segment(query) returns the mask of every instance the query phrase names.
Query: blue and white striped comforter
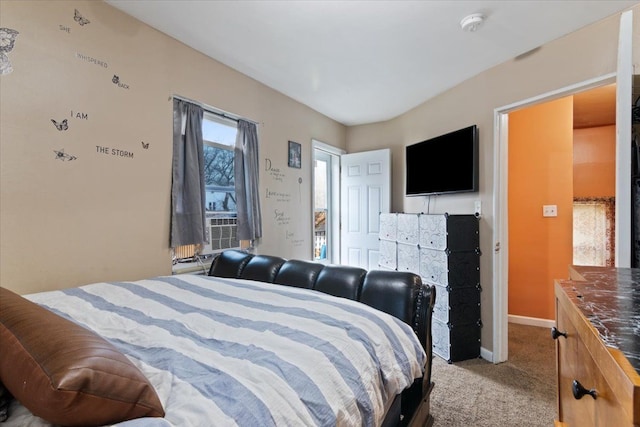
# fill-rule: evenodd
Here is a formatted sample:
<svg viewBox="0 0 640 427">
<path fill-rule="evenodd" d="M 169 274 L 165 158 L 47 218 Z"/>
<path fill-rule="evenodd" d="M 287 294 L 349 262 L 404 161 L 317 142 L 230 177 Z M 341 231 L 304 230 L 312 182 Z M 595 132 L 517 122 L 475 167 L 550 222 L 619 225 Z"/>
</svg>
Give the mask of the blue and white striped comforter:
<svg viewBox="0 0 640 427">
<path fill-rule="evenodd" d="M 422 374 L 426 356 L 411 328 L 396 318 L 354 301 L 296 288 L 250 281 L 181 274 L 133 282 L 99 283 L 71 289 L 28 295 L 29 299 L 95 331 L 121 349 L 145 374 L 156 389 L 166 411 L 165 419 L 144 419 L 121 423 L 121 427 L 146 426 L 368 426 L 379 425 L 392 399 Z"/>
</svg>

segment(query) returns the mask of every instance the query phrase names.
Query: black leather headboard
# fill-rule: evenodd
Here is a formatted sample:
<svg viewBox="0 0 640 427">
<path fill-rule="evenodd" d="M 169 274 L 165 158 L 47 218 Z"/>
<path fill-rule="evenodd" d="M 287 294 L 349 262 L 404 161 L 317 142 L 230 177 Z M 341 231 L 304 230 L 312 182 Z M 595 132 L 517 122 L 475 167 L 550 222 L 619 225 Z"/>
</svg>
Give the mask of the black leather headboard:
<svg viewBox="0 0 640 427">
<path fill-rule="evenodd" d="M 431 381 L 431 362 L 432 358 L 431 339 L 431 321 L 433 308 L 435 301 L 435 287 L 423 283 L 418 275 L 406 272 L 375 270 L 367 271 L 361 268 L 338 265 L 326 265 L 309 261 L 291 260 L 269 255 L 255 255 L 239 250 L 227 250 L 218 255 L 212 264 L 209 272 L 210 276 L 241 278 L 317 290 L 326 293 L 359 301 L 397 317 L 412 327 L 428 356 L 428 364 L 425 374 L 427 386 Z"/>
</svg>

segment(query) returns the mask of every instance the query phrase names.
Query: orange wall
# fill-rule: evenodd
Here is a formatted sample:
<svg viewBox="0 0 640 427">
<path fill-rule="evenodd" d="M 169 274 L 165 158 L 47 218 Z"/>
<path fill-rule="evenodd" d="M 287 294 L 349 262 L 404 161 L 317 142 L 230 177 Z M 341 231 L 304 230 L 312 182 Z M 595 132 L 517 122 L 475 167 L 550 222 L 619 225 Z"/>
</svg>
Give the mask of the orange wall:
<svg viewBox="0 0 640 427">
<path fill-rule="evenodd" d="M 615 197 L 615 154 L 616 134 L 615 125 L 581 129 L 575 129 L 573 142 L 574 152 L 574 162 L 573 189 L 575 197 Z"/>
<path fill-rule="evenodd" d="M 555 319 L 553 279 L 568 277 L 568 266 L 572 261 L 573 140 L 573 101 L 571 96 L 562 99 L 516 111 L 509 115 L 509 171 L 508 207 L 509 223 L 509 314 L 545 319 Z M 552 204 L 557 206 L 558 217 L 542 217 L 542 206 Z"/>
</svg>

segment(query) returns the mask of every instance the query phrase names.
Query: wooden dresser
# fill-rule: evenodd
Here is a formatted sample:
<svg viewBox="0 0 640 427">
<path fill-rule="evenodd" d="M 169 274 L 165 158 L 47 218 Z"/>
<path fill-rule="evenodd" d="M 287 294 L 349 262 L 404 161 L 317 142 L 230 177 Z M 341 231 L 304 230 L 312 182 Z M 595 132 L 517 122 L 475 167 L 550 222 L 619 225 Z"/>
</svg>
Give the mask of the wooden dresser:
<svg viewBox="0 0 640 427">
<path fill-rule="evenodd" d="M 556 341 L 558 392 L 558 419 L 556 426 L 580 427 L 589 426 L 640 426 L 640 270 L 597 267 L 576 267 L 570 267 L 570 280 L 558 280 L 555 284 L 556 310 L 556 328 L 551 332 Z"/>
</svg>

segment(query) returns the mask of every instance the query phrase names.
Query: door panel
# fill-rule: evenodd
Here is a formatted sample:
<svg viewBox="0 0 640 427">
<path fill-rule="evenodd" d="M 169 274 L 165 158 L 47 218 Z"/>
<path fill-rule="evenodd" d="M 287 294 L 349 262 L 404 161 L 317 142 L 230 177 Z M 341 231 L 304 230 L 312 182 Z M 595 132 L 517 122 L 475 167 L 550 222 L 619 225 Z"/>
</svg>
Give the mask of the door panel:
<svg viewBox="0 0 640 427">
<path fill-rule="evenodd" d="M 342 190 L 341 217 L 342 224 L 341 241 L 341 263 L 368 269 L 374 269 L 378 267 L 379 253 L 379 213 L 389 213 L 391 197 L 390 193 L 391 183 L 390 167 L 391 163 L 391 154 L 389 149 L 383 149 L 366 152 L 347 154 L 341 157 L 342 166 L 341 183 Z"/>
</svg>

